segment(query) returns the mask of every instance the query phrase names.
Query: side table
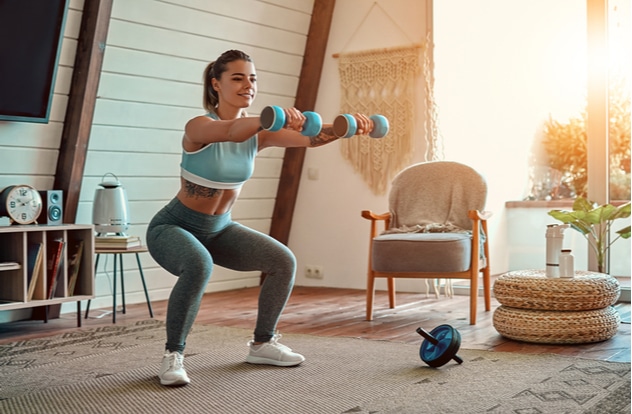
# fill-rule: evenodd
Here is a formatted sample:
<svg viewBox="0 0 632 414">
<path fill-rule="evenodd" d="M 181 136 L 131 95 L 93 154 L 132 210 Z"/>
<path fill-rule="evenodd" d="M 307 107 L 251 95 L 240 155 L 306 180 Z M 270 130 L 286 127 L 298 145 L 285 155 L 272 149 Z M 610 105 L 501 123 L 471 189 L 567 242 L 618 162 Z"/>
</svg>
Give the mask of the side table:
<svg viewBox="0 0 632 414">
<path fill-rule="evenodd" d="M 584 271 L 575 271 L 575 278 L 547 278 L 544 270 L 517 270 L 501 275 L 494 283 L 494 295 L 501 305 L 495 311 L 493 317 L 494 328 L 502 335 L 508 338 L 528 342 L 554 344 L 592 343 L 609 339 L 616 334 L 620 321 L 620 316 L 612 305 L 616 303 L 620 293 L 619 283 L 616 279 L 606 274 Z"/>
<path fill-rule="evenodd" d="M 125 315 L 126 310 L 125 303 L 124 273 L 123 262 L 123 256 L 126 254 L 135 254 L 138 268 L 145 295 L 150 317 L 153 318 L 153 312 L 145 280 L 139 255 L 139 253 L 143 253 L 148 251 L 147 247 L 142 246 L 125 249 L 116 249 L 110 248 L 106 249 L 102 248 L 95 248 L 95 252 L 96 256 L 95 261 L 95 278 L 97 273 L 97 268 L 99 261 L 100 255 L 107 254 L 113 254 L 113 300 L 112 323 L 116 323 L 116 306 L 117 284 L 117 261 L 118 259 L 119 269 L 118 274 L 120 278 L 122 302 L 122 311 Z M 87 320 L 90 308 L 91 300 L 88 300 L 85 316 Z"/>
</svg>

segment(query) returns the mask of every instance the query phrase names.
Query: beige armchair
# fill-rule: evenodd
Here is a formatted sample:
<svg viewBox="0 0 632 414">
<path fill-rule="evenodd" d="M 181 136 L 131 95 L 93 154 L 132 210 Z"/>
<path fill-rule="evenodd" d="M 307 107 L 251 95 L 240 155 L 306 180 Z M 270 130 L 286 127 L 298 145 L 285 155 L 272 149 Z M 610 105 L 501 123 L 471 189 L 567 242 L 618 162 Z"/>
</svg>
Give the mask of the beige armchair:
<svg viewBox="0 0 632 414">
<path fill-rule="evenodd" d="M 389 213 L 376 214 L 368 210 L 362 211 L 362 217 L 371 221 L 368 267 L 366 319 L 372 321 L 376 277 L 387 278 L 388 295 L 390 309 L 395 307 L 395 278 L 458 279 L 470 280 L 470 324 L 476 324 L 479 274 L 482 274 L 485 306 L 486 312 L 491 310 L 491 295 L 487 222 L 492 213 L 484 211 L 488 187 L 483 177 L 471 167 L 452 161 L 432 161 L 413 165 L 404 169 L 394 178 L 389 195 Z M 378 233 L 378 225 L 380 221 L 384 223 L 383 232 Z"/>
</svg>

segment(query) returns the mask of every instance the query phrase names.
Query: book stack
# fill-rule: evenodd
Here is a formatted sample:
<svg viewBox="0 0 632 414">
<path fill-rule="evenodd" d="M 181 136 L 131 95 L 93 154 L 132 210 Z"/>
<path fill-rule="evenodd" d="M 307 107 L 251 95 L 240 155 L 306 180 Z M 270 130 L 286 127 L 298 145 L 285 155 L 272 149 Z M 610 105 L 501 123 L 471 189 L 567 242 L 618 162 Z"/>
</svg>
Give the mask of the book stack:
<svg viewBox="0 0 632 414">
<path fill-rule="evenodd" d="M 95 237 L 95 249 L 101 249 L 106 250 L 110 249 L 119 250 L 123 249 L 124 250 L 139 247 L 143 245 L 139 236 L 123 235 L 108 235 L 106 236 L 99 236 Z"/>
</svg>

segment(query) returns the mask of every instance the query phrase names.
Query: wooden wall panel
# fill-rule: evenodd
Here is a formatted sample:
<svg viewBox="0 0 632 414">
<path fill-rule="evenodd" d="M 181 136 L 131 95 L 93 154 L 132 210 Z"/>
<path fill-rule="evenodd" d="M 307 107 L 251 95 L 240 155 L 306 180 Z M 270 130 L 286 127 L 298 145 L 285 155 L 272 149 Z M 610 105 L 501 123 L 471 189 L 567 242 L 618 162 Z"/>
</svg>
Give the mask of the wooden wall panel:
<svg viewBox="0 0 632 414">
<path fill-rule="evenodd" d="M 99 89 L 99 97 L 103 100 L 111 100 L 141 103 L 159 104 L 168 107 L 196 107 L 200 102 L 199 93 L 200 86 L 195 84 L 179 82 L 172 80 L 133 76 L 122 74 L 104 73 L 102 78 L 103 82 L 103 86 Z"/>
<path fill-rule="evenodd" d="M 167 106 L 162 104 L 119 101 L 99 99 L 96 105 L 96 111 L 94 119 L 94 125 L 101 125 L 128 126 L 138 128 L 161 129 L 181 130 L 188 119 L 201 113 L 201 109 L 186 107 Z"/>
<path fill-rule="evenodd" d="M 15 147 L 2 149 L 2 165 L 0 171 L 12 175 L 54 175 L 55 168 L 57 157 L 57 149 L 46 149 L 40 148 L 36 151 L 31 148 Z"/>
<path fill-rule="evenodd" d="M 280 7 L 288 8 L 306 13 L 311 14 L 313 7 L 313 3 L 310 1 L 281 0 L 280 0 L 267 0 L 268 3 L 274 4 Z"/>
<path fill-rule="evenodd" d="M 61 133 L 63 129 L 63 124 L 58 122 L 53 122 L 48 124 L 32 123 L 16 123 L 9 128 L 4 129 L 0 123 L 0 148 L 9 147 L 22 147 L 35 148 L 58 149 L 61 137 Z M 8 172 L 4 166 L 4 157 L 2 157 L 2 162 L 0 162 L 0 173 L 3 171 Z"/>
<path fill-rule="evenodd" d="M 244 21 L 241 17 L 243 9 L 234 8 L 234 13 L 238 18 L 203 11 L 186 7 L 173 3 L 158 2 L 150 0 L 136 0 L 134 1 L 117 1 L 113 10 L 113 19 L 123 17 L 127 20 L 137 22 L 146 26 L 159 27 L 166 30 L 181 31 L 191 33 L 197 33 L 216 38 L 230 38 L 231 42 L 247 44 L 254 46 L 275 49 L 282 44 L 287 52 L 302 55 L 303 51 L 302 45 L 304 35 L 287 30 L 289 20 L 303 21 L 303 27 L 308 27 L 311 16 L 301 13 L 293 13 L 291 18 L 282 19 L 274 17 L 280 11 L 271 9 L 258 17 L 257 22 Z M 251 1 L 245 10 L 256 6 L 258 2 Z M 293 12 L 287 8 L 284 13 L 289 16 Z M 213 8 L 214 2 L 208 2 L 209 7 Z M 281 27 L 274 27 L 275 21 Z"/>
<path fill-rule="evenodd" d="M 264 22 L 270 26 L 300 33 L 304 33 L 306 25 L 309 25 L 312 6 L 310 1 L 295 1 L 295 0 L 277 4 L 273 1 L 263 2 L 254 2 L 247 0 L 233 0 L 229 2 L 210 2 L 207 0 L 181 0 L 180 4 L 198 11 L 202 11 L 224 16 L 229 16 L 238 19 L 254 23 L 260 24 Z M 248 13 L 243 13 L 244 10 L 248 10 Z"/>
<path fill-rule="evenodd" d="M 181 148 L 180 144 L 182 135 L 182 131 L 155 129 L 151 129 L 135 128 L 127 126 L 105 125 L 95 125 L 92 129 L 90 146 L 90 150 L 95 151 L 104 151 L 115 147 L 118 151 L 133 152 L 173 153 L 177 153 Z"/>
<path fill-rule="evenodd" d="M 104 60 L 103 69 L 106 73 L 112 73 L 125 74 L 131 76 L 146 77 L 150 78 L 178 80 L 182 82 L 200 83 L 202 78 L 201 72 L 204 67 L 205 62 L 201 60 L 193 60 L 190 58 L 151 52 L 152 51 L 130 49 L 114 45 L 108 45 Z M 169 32 L 161 31 L 157 33 L 165 36 Z M 156 39 L 161 42 L 169 39 Z M 130 30 L 135 26 L 129 25 Z"/>
<path fill-rule="evenodd" d="M 240 198 L 244 199 L 248 198 L 259 199 L 270 199 L 275 197 L 279 180 L 278 175 L 271 177 L 261 177 L 255 176 L 244 185 Z M 276 161 L 279 165 L 280 170 L 281 161 L 278 160 Z"/>
<path fill-rule="evenodd" d="M 135 24 L 131 22 L 112 19 L 110 23 L 110 31 L 108 37 L 108 46 L 115 46 L 185 58 L 189 58 L 200 63 L 203 66 L 225 50 L 239 48 L 251 55 L 256 62 L 257 70 L 273 71 L 298 77 L 302 62 L 302 51 L 298 54 L 288 53 L 289 42 L 284 42 L 262 50 L 254 44 L 254 35 L 252 41 L 242 43 L 226 38 L 227 33 L 220 33 L 218 39 L 207 34 L 201 35 L 185 31 L 171 31 L 161 28 Z M 294 47 L 298 50 L 300 38 L 295 37 L 291 40 Z M 302 41 L 304 46 L 305 38 L 303 37 Z"/>
</svg>

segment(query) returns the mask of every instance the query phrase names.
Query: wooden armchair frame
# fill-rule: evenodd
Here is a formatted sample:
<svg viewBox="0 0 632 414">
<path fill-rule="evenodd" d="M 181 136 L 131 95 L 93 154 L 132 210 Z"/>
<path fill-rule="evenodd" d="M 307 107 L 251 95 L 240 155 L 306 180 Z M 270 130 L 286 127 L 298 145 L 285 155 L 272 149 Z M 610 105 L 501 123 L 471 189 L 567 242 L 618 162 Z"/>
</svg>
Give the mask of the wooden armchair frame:
<svg viewBox="0 0 632 414">
<path fill-rule="evenodd" d="M 391 213 L 376 214 L 369 210 L 363 210 L 360 216 L 371 221 L 367 281 L 367 297 L 366 320 L 373 321 L 373 308 L 375 293 L 375 278 L 382 277 L 387 279 L 388 295 L 390 308 L 394 308 L 396 304 L 395 291 L 395 278 L 427 278 L 465 279 L 470 280 L 470 324 L 475 326 L 477 313 L 478 283 L 479 273 L 482 273 L 485 307 L 486 312 L 491 310 L 491 285 L 489 265 L 489 254 L 488 237 L 485 238 L 483 246 L 485 261 L 481 264 L 480 255 L 480 229 L 487 236 L 487 219 L 492 216 L 491 212 L 472 210 L 468 210 L 468 216 L 472 222 L 472 235 L 471 264 L 469 269 L 463 272 L 438 273 L 434 272 L 379 272 L 373 270 L 372 261 L 373 239 L 378 236 L 378 222 L 384 222 L 384 229 L 389 229 L 391 220 Z"/>
</svg>

